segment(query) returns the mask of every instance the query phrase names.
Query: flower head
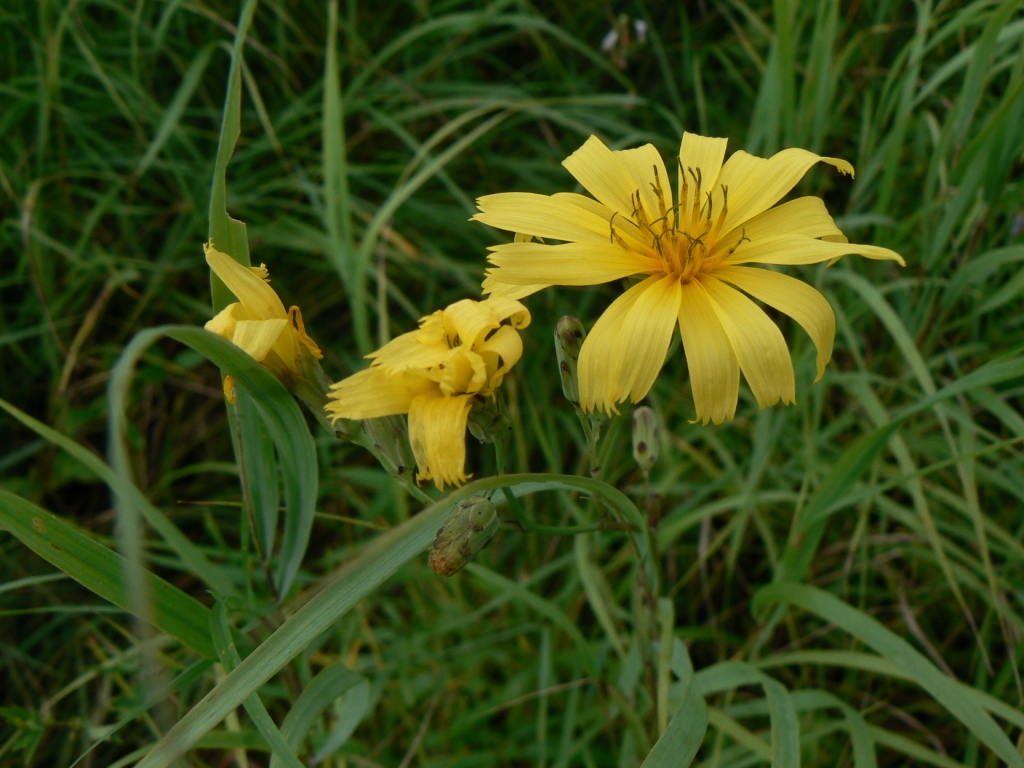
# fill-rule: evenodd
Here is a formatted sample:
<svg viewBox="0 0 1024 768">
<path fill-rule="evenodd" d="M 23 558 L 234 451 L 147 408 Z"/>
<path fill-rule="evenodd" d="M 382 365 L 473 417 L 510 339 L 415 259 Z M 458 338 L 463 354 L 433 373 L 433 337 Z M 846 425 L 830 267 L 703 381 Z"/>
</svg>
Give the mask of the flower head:
<svg viewBox="0 0 1024 768">
<path fill-rule="evenodd" d="M 516 242 L 491 247 L 484 293 L 518 299 L 552 285 L 583 286 L 634 277 L 641 279 L 608 307 L 583 344 L 578 364 L 581 407 L 611 412 L 629 397 L 635 404 L 649 392 L 663 364 L 677 324 L 682 338 L 698 420 L 719 423 L 734 416 L 741 370 L 760 406 L 795 402 L 794 372 L 787 345 L 778 327 L 748 295 L 793 318 L 809 334 L 817 350 L 818 378 L 831 357 L 836 318 L 821 293 L 795 278 L 749 265 L 798 265 L 835 260 L 847 254 L 904 262 L 890 249 L 848 243 L 818 197 L 802 197 L 773 207 L 815 163 L 824 162 L 851 176 L 854 168 L 844 160 L 819 156 L 803 149 L 786 149 L 766 160 L 738 150 L 723 164 L 727 140 L 684 133 L 678 158 L 677 191 L 673 198 L 667 168 L 653 145 L 614 152 L 594 136 L 562 163 L 593 198 L 571 192 L 552 195 L 505 193 L 481 197 L 475 220 L 517 233 Z M 532 237 L 564 241 L 560 244 L 529 242 Z"/>
<path fill-rule="evenodd" d="M 306 334 L 299 308 L 295 305 L 286 311 L 279 297 L 268 283 L 269 275 L 265 265 L 258 267 L 244 267 L 228 255 L 216 250 L 211 243 L 204 246 L 207 261 L 210 267 L 240 301 L 227 306 L 205 325 L 206 329 L 232 342 L 269 369 L 286 384 L 305 375 L 306 364 L 322 358 L 322 353 L 314 341 Z M 225 392 L 230 394 L 230 380 L 225 381 Z"/>
<path fill-rule="evenodd" d="M 402 413 L 409 413 L 409 437 L 418 467 L 417 480 L 434 480 L 438 488 L 465 481 L 465 433 L 469 412 L 476 399 L 490 397 L 522 355 L 522 343 L 517 330 L 528 326 L 531 314 L 515 299 L 496 297 L 481 301 L 464 299 L 421 319 L 419 330 L 403 334 L 368 356 L 372 361 L 370 367 L 333 385 L 326 408 L 330 419 L 367 419 Z"/>
</svg>

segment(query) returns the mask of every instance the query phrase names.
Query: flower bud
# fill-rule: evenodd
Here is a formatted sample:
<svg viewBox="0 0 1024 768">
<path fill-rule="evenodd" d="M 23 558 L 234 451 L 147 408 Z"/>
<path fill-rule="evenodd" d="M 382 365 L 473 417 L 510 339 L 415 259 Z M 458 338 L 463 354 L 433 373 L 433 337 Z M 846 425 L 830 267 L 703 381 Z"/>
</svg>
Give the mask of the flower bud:
<svg viewBox="0 0 1024 768">
<path fill-rule="evenodd" d="M 653 410 L 645 405 L 634 410 L 632 418 L 632 435 L 634 459 L 645 474 L 651 469 L 658 459 L 660 437 L 657 417 Z"/>
<path fill-rule="evenodd" d="M 510 428 L 510 421 L 505 402 L 500 390 L 495 390 L 493 398 L 476 398 L 468 417 L 468 426 L 470 433 L 482 443 L 503 443 Z"/>
<path fill-rule="evenodd" d="M 445 523 L 438 531 L 429 558 L 430 569 L 437 575 L 450 576 L 462 569 L 472 558 L 488 545 L 500 526 L 500 519 L 492 502 L 482 496 L 472 496 L 456 504 L 450 513 Z"/>
<path fill-rule="evenodd" d="M 373 451 L 385 469 L 395 478 L 411 473 L 417 464 L 411 449 L 406 421 L 400 414 L 362 420 L 362 426 L 366 436 L 371 441 Z"/>
<path fill-rule="evenodd" d="M 564 316 L 556 322 L 554 335 L 556 354 L 562 388 L 566 399 L 575 405 L 580 403 L 578 380 L 577 364 L 582 344 L 586 336 L 583 326 L 579 319 L 571 316 Z"/>
</svg>

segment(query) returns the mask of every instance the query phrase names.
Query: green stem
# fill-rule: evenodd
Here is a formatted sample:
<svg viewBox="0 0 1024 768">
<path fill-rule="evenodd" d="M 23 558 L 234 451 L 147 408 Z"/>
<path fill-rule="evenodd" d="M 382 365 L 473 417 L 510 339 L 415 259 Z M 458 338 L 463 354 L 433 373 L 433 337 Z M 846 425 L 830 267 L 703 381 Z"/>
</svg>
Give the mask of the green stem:
<svg viewBox="0 0 1024 768">
<path fill-rule="evenodd" d="M 514 494 L 509 487 L 503 486 L 500 489 L 504 495 L 519 524 L 524 530 L 541 534 L 569 536 L 601 530 L 606 530 L 611 527 L 603 521 L 595 524 L 579 526 L 550 526 L 533 523 L 528 518 Z M 495 441 L 495 454 L 498 476 L 505 474 L 505 454 L 504 445 L 499 441 Z M 628 530 L 633 527 L 628 524 L 621 524 L 621 530 Z"/>
</svg>

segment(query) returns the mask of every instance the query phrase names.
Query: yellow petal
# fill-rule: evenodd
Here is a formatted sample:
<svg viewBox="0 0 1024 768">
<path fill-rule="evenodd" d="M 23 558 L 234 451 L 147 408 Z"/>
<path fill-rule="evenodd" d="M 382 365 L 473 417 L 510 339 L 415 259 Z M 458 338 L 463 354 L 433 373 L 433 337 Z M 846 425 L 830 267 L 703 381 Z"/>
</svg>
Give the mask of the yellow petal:
<svg viewBox="0 0 1024 768">
<path fill-rule="evenodd" d="M 217 250 L 210 245 L 205 245 L 206 259 L 210 267 L 254 317 L 260 319 L 283 318 L 287 314 L 281 300 L 273 289 L 251 269 L 243 266 L 227 255 Z"/>
<path fill-rule="evenodd" d="M 235 328 L 238 321 L 244 319 L 253 319 L 250 314 L 246 312 L 240 303 L 236 302 L 230 304 L 226 307 L 213 318 L 204 325 L 205 329 L 230 341 L 233 337 Z"/>
<path fill-rule="evenodd" d="M 734 153 L 724 165 L 719 176 L 718 184 L 728 187 L 728 213 L 722 231 L 728 231 L 741 225 L 753 217 L 771 207 L 793 188 L 815 163 L 824 162 L 835 167 L 845 174 L 853 176 L 853 167 L 845 160 L 820 156 L 803 149 L 791 148 L 783 150 L 768 159 L 760 158 L 741 151 Z"/>
<path fill-rule="evenodd" d="M 845 241 L 845 238 L 826 209 L 823 201 L 817 197 L 808 196 L 795 199 L 781 204 L 757 215 L 747 221 L 739 228 L 721 235 L 714 253 L 721 249 L 729 250 L 743 237 L 753 244 L 763 240 L 792 236 L 804 236 L 812 238 L 831 237 Z"/>
<path fill-rule="evenodd" d="M 498 298 L 521 299 L 552 286 L 548 283 L 544 283 L 525 285 L 512 285 L 495 278 L 491 273 L 494 270 L 485 270 L 485 278 L 482 282 L 482 292 L 490 298 Z"/>
<path fill-rule="evenodd" d="M 479 353 L 486 364 L 489 375 L 487 385 L 480 394 L 488 395 L 501 384 L 504 376 L 521 358 L 523 347 L 521 338 L 517 331 L 509 326 L 502 326 L 482 344 Z"/>
<path fill-rule="evenodd" d="M 719 424 L 734 417 L 737 404 L 740 369 L 732 345 L 702 285 L 697 280 L 682 286 L 678 321 L 689 373 L 697 420 Z"/>
<path fill-rule="evenodd" d="M 465 433 L 468 415 L 472 402 L 472 396 L 443 397 L 430 394 L 425 394 L 413 399 L 409 411 L 409 433 L 411 446 L 417 461 L 418 468 L 417 481 L 433 479 L 438 488 L 443 490 L 445 484 L 459 485 L 467 479 L 464 471 L 465 461 Z"/>
<path fill-rule="evenodd" d="M 326 410 L 332 420 L 343 418 L 357 420 L 393 415 L 408 412 L 413 399 L 426 392 L 438 391 L 436 384 L 421 377 L 403 373 L 391 375 L 381 367 L 371 367 L 332 385 Z"/>
<path fill-rule="evenodd" d="M 528 327 L 531 321 L 531 314 L 525 306 L 516 300 L 500 297 L 491 297 L 480 302 L 481 307 L 492 313 L 498 323 L 509 319 L 512 329 L 520 329 Z"/>
<path fill-rule="evenodd" d="M 858 255 L 877 260 L 894 260 L 902 266 L 906 264 L 899 254 L 887 248 L 860 244 L 831 242 L 798 235 L 794 235 L 744 242 L 730 255 L 726 255 L 722 263 L 727 266 L 748 263 L 758 263 L 784 265 L 812 264 L 836 259 L 845 255 Z"/>
<path fill-rule="evenodd" d="M 631 288 L 609 306 L 598 320 L 581 349 L 578 367 L 581 405 L 586 412 L 597 409 L 612 413 L 617 412 L 616 405 L 629 397 L 636 403 L 647 394 L 663 365 L 678 314 L 680 295 L 678 278 L 661 274 L 652 276 Z"/>
<path fill-rule="evenodd" d="M 294 350 L 288 359 L 281 354 L 282 350 L 275 349 L 279 346 L 279 341 L 288 342 L 287 333 L 289 326 L 287 318 L 263 320 L 244 320 L 237 322 L 231 341 L 258 361 L 263 361 L 272 348 L 276 350 L 286 365 L 294 359 Z"/>
<path fill-rule="evenodd" d="M 632 200 L 634 195 L 640 188 L 645 187 L 654 182 L 653 173 L 649 172 L 638 178 L 634 178 L 620 158 L 597 137 L 591 136 L 585 143 L 562 163 L 584 188 L 600 202 L 613 211 L 627 218 L 632 216 L 634 206 Z"/>
<path fill-rule="evenodd" d="M 647 182 L 637 186 L 650 221 L 665 216 L 673 204 L 671 185 L 668 174 L 660 154 L 653 145 L 647 144 L 638 148 L 618 151 L 614 153 L 622 162 L 633 179 Z"/>
<path fill-rule="evenodd" d="M 722 165 L 728 141 L 726 138 L 706 137 L 696 134 L 684 132 L 679 153 L 679 176 L 678 181 L 679 189 L 683 188 L 682 172 L 691 168 L 696 172 L 699 168 L 701 180 L 701 198 L 705 197 L 706 193 L 720 190 L 717 181 Z M 691 195 L 694 189 L 693 177 L 687 172 L 686 185 Z M 688 202 L 691 207 L 693 203 L 692 197 Z"/>
<path fill-rule="evenodd" d="M 739 288 L 759 300 L 794 319 L 809 335 L 817 350 L 817 380 L 821 378 L 831 357 L 835 333 L 835 316 L 827 300 L 813 287 L 789 276 L 764 269 L 735 266 L 717 268 L 713 275 Z"/>
<path fill-rule="evenodd" d="M 611 211 L 604 217 L 581 207 L 566 199 L 531 193 L 500 193 L 479 198 L 476 202 L 481 211 L 470 219 L 499 229 L 533 236 L 573 242 L 607 242 L 609 238 L 609 221 Z"/>
<path fill-rule="evenodd" d="M 776 324 L 749 298 L 708 274 L 702 274 L 699 278 L 728 337 L 741 369 L 760 407 L 772 406 L 781 399 L 786 405 L 795 402 L 795 382 L 792 364 L 786 342 Z"/>
<path fill-rule="evenodd" d="M 612 241 L 612 218 L 614 213 L 614 234 L 622 236 L 633 246 L 646 247 L 650 238 L 634 221 L 621 216 L 601 203 L 594 199 L 577 193 L 560 192 L 552 195 L 552 198 L 570 203 L 601 218 L 602 221 L 607 222 L 605 229 L 606 236 L 602 241 L 607 242 Z M 668 203 L 671 196 L 669 192 Z"/>
<path fill-rule="evenodd" d="M 486 305 L 471 299 L 464 299 L 449 305 L 444 311 L 443 317 L 445 330 L 448 341 L 452 347 L 463 345 L 473 348 L 483 337 L 486 333 L 498 327 L 500 322 Z"/>
<path fill-rule="evenodd" d="M 616 245 L 601 243 L 547 245 L 532 243 L 510 243 L 491 247 L 488 261 L 497 268 L 487 272 L 488 276 L 508 284 L 528 285 L 533 284 L 580 286 L 600 284 L 633 275 L 663 271 L 662 261 L 633 253 Z"/>
</svg>

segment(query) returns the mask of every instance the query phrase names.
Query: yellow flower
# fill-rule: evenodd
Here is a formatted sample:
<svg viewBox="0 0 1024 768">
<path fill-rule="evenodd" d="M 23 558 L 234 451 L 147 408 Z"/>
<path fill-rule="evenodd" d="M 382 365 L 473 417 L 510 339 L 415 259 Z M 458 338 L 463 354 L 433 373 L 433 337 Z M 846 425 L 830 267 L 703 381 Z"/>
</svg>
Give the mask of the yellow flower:
<svg viewBox="0 0 1024 768">
<path fill-rule="evenodd" d="M 816 162 L 825 162 L 852 176 L 851 164 L 794 147 L 765 160 L 739 150 L 723 164 L 727 140 L 684 133 L 678 158 L 677 196 L 674 203 L 666 167 L 653 145 L 614 152 L 594 136 L 562 163 L 594 199 L 575 193 L 552 194 L 506 193 L 481 197 L 475 220 L 517 233 L 517 242 L 492 247 L 484 290 L 491 295 L 519 299 L 551 285 L 585 286 L 632 277 L 642 278 L 609 306 L 584 342 L 579 359 L 580 398 L 583 409 L 613 412 L 628 396 L 635 404 L 649 392 L 663 364 L 677 323 L 680 330 L 699 421 L 719 423 L 735 415 L 741 370 L 760 406 L 795 402 L 794 372 L 786 343 L 778 327 L 746 294 L 793 318 L 807 331 L 816 347 L 819 379 L 831 356 L 836 321 L 827 300 L 812 287 L 780 273 L 747 265 L 799 265 L 834 260 L 848 254 L 905 262 L 891 249 L 848 243 L 818 197 L 803 197 L 773 207 Z M 530 242 L 532 237 L 565 241 L 556 245 Z"/>
<path fill-rule="evenodd" d="M 276 292 L 268 285 L 269 277 L 266 267 L 244 267 L 228 255 L 216 250 L 211 243 L 204 246 L 207 262 L 211 268 L 239 300 L 225 308 L 205 325 L 206 329 L 232 342 L 269 369 L 286 384 L 304 376 L 303 364 L 308 358 L 319 359 L 323 356 L 315 342 L 306 334 L 299 308 L 293 305 L 287 312 Z M 229 377 L 225 378 L 225 395 L 233 402 L 233 388 Z"/>
<path fill-rule="evenodd" d="M 417 481 L 433 479 L 440 490 L 447 484 L 460 485 L 465 479 L 465 433 L 468 416 L 475 399 L 491 396 L 522 355 L 522 342 L 517 331 L 530 323 L 530 312 L 519 302 L 509 298 L 492 298 L 482 301 L 462 300 L 421 319 L 419 330 L 403 334 L 369 356 L 372 366 L 333 385 L 326 410 L 333 421 L 342 418 L 358 420 L 408 413 L 410 442 L 418 465 Z"/>
</svg>

